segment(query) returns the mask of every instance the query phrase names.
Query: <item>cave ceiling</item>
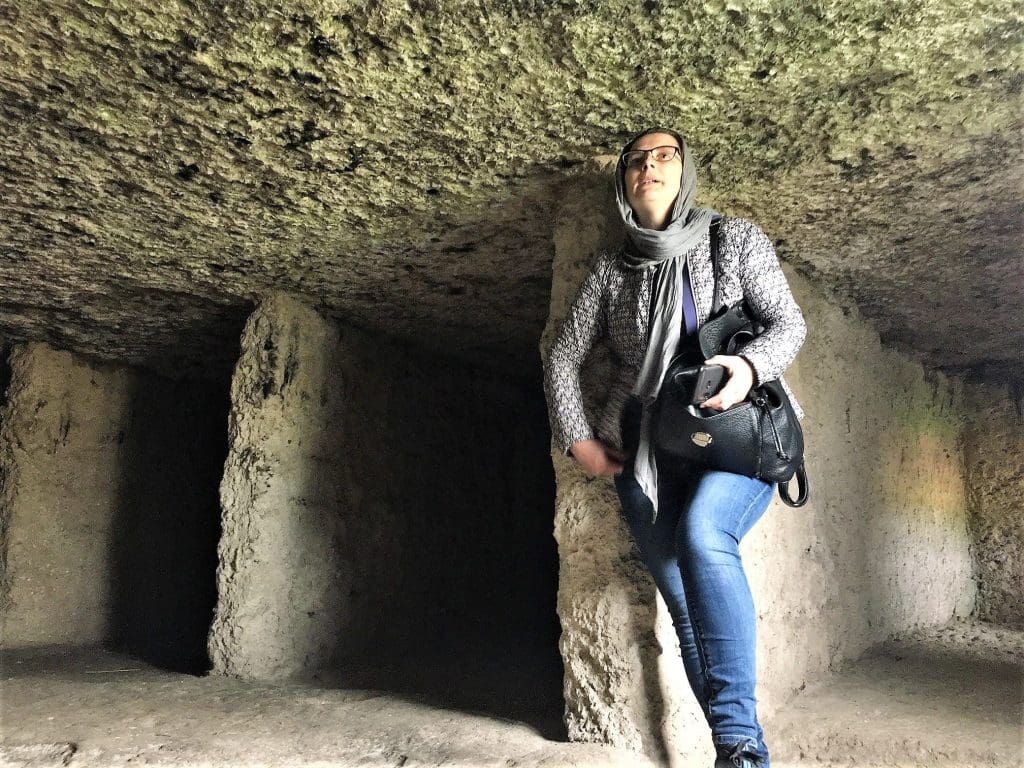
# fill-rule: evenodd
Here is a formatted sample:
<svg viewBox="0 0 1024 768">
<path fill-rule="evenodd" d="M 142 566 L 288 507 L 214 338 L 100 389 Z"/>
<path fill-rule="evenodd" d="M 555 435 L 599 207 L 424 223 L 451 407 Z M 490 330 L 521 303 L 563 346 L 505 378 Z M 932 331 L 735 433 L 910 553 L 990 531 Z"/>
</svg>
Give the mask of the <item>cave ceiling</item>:
<svg viewBox="0 0 1024 768">
<path fill-rule="evenodd" d="M 0 341 L 40 340 L 108 360 L 144 365 L 171 374 L 220 370 L 234 362 L 241 325 L 258 297 L 274 289 L 297 294 L 339 320 L 510 372 L 535 370 L 549 302 L 553 224 L 561 200 L 596 157 L 614 153 L 631 132 L 654 122 L 685 132 L 699 160 L 699 202 L 758 221 L 775 241 L 784 259 L 877 327 L 884 341 L 943 371 L 1020 382 L 1024 350 L 1024 271 L 1022 267 L 1022 5 L 1009 2 L 658 2 L 256 2 L 177 0 L 0 1 Z"/>
</svg>

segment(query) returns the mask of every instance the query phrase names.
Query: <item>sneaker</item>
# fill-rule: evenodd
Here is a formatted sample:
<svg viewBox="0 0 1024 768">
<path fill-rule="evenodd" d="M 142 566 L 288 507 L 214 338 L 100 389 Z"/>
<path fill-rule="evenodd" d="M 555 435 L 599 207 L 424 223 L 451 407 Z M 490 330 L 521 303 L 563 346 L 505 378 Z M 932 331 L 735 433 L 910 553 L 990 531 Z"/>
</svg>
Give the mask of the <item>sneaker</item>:
<svg viewBox="0 0 1024 768">
<path fill-rule="evenodd" d="M 755 752 L 750 751 L 753 746 L 753 742 L 743 742 L 733 745 L 716 745 L 717 757 L 713 768 L 767 768 L 768 762 Z"/>
<path fill-rule="evenodd" d="M 763 764 L 759 758 L 746 755 L 738 755 L 724 758 L 720 757 L 715 760 L 714 768 L 760 768 Z"/>
</svg>

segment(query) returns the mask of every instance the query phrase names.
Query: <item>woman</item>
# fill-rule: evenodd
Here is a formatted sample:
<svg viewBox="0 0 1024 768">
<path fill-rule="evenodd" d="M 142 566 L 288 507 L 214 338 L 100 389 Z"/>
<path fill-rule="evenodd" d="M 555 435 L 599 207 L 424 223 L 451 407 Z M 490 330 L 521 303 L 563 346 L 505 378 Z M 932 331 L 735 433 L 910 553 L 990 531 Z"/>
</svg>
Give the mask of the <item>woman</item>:
<svg viewBox="0 0 1024 768">
<path fill-rule="evenodd" d="M 688 680 L 711 728 L 717 768 L 766 768 L 770 760 L 755 710 L 755 610 L 737 545 L 768 507 L 776 486 L 755 478 L 697 467 L 656 455 L 650 443 L 650 408 L 681 335 L 693 334 L 708 317 L 714 302 L 709 227 L 719 219 L 719 294 L 724 305 L 746 298 L 766 330 L 734 355 L 716 355 L 706 362 L 724 366 L 728 377 L 724 386 L 701 406 L 721 411 L 744 399 L 753 385 L 780 377 L 804 341 L 806 326 L 767 236 L 753 223 L 693 207 L 697 181 L 693 161 L 682 137 L 670 129 L 652 128 L 634 136 L 625 146 L 616 169 L 616 193 L 627 236 L 622 247 L 600 254 L 575 296 L 545 364 L 545 388 L 554 442 L 591 476 L 613 475 L 623 514 L 644 561 L 672 615 Z M 606 337 L 620 365 L 595 433 L 584 412 L 579 382 L 580 365 L 598 337 Z M 799 418 L 804 414 L 788 386 L 782 381 Z"/>
</svg>

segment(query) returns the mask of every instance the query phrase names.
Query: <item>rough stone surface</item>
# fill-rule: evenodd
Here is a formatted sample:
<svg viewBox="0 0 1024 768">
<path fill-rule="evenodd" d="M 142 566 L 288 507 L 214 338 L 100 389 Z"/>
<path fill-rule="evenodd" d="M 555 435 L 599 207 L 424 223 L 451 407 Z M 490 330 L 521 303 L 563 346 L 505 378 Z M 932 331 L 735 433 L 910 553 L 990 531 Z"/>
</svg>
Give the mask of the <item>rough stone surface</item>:
<svg viewBox="0 0 1024 768">
<path fill-rule="evenodd" d="M 799 689 L 894 633 L 919 625 L 934 625 L 971 612 L 975 596 L 959 435 L 965 407 L 960 389 L 941 375 L 926 375 L 921 365 L 881 345 L 878 334 L 854 313 L 840 310 L 814 286 L 787 268 L 787 276 L 807 319 L 808 339 L 786 376 L 808 414 L 804 424 L 812 497 L 806 508 L 790 509 L 777 500 L 741 548 L 758 608 L 761 712 L 769 718 Z M 555 529 L 561 560 L 559 594 L 567 721 L 571 738 L 625 745 L 654 757 L 675 752 L 695 761 L 707 760 L 707 728 L 688 689 L 667 610 L 633 551 L 610 478 L 587 479 L 574 461 L 555 450 L 553 456 L 557 485 Z M 596 246 L 609 238 L 603 182 L 594 180 L 575 189 L 558 213 L 551 316 L 542 344 L 543 355 Z M 585 367 L 582 382 L 592 423 L 596 423 L 603 382 L 609 380 L 610 356 L 599 346 Z"/>
<path fill-rule="evenodd" d="M 216 3 L 65 0 L 0 4 L 0 239 L 5 268 L 0 271 L 0 334 L 12 340 L 42 339 L 91 354 L 180 371 L 230 368 L 235 338 L 252 302 L 272 289 L 292 292 L 340 319 L 513 371 L 530 368 L 548 309 L 551 217 L 567 172 L 595 154 L 614 151 L 640 123 L 665 122 L 685 131 L 699 157 L 704 200 L 732 213 L 753 213 L 802 271 L 859 306 L 890 342 L 901 344 L 932 366 L 1019 379 L 1020 349 L 1010 353 L 1003 339 L 1024 337 L 1021 259 L 1021 8 L 998 0 L 891 2 L 859 0 L 819 3 L 510 2 L 506 0 Z M 999 311 L 1004 332 L 990 335 L 981 307 Z"/>
<path fill-rule="evenodd" d="M 528 391 L 524 386 L 340 326 L 291 296 L 275 295 L 261 303 L 247 324 L 232 386 L 231 445 L 221 490 L 224 520 L 218 575 L 220 602 L 209 646 L 217 671 L 249 678 L 274 679 L 317 673 L 327 667 L 347 671 L 353 658 L 415 658 L 442 648 L 456 659 L 479 644 L 501 657 L 516 658 L 526 649 L 558 662 L 555 647 L 558 626 L 554 606 L 558 562 L 549 521 L 553 482 L 544 451 L 547 438 L 539 380 Z"/>
<path fill-rule="evenodd" d="M 216 671 L 259 679 L 281 678 L 323 663 L 338 642 L 352 636 L 348 600 L 355 587 L 354 550 L 358 543 L 351 539 L 342 511 L 349 507 L 342 456 L 332 448 L 332 430 L 320 429 L 345 400 L 346 378 L 332 352 L 338 348 L 338 330 L 302 304 L 277 296 L 261 304 L 247 322 L 231 387 L 231 411 L 228 428 L 230 448 L 221 485 L 222 537 L 218 547 L 218 605 L 208 647 Z M 365 551 L 374 552 L 384 543 L 378 538 L 358 542 Z M 391 520 L 385 509 L 371 510 L 384 527 Z M 378 556 L 394 556 L 385 549 Z"/>
<path fill-rule="evenodd" d="M 111 642 L 173 667 L 201 664 L 215 595 L 213 577 L 219 517 L 215 491 L 224 449 L 225 396 L 218 398 L 204 385 L 170 380 L 127 367 L 93 363 L 42 343 L 15 346 L 10 359 L 11 379 L 0 422 L 0 544 L 3 578 L 0 594 L 5 646 Z"/>
<path fill-rule="evenodd" d="M 199 678 L 170 674 L 128 657 L 86 649 L 56 649 L 5 654 L 0 693 L 9 704 L 0 738 L 0 765 L 25 768 L 153 766 L 161 768 L 426 768 L 647 768 L 693 768 L 712 764 L 675 757 L 654 762 L 633 751 L 591 744 L 565 744 L 562 737 L 539 732 L 533 719 L 537 699 L 529 672 L 494 660 L 471 675 L 450 676 L 448 666 L 438 666 L 435 687 L 419 689 L 367 686 L 345 690 L 329 685 L 252 683 L 218 676 Z M 781 768 L 1017 768 L 1022 751 L 1018 724 L 1024 708 L 1021 668 L 1024 634 L 966 622 L 935 630 L 917 631 L 872 651 L 822 684 L 807 687 L 777 720 L 765 725 L 775 737 L 772 764 Z"/>
<path fill-rule="evenodd" d="M 978 384 L 967 389 L 971 418 L 966 421 L 963 439 L 967 484 L 967 499 L 971 515 L 970 520 L 978 569 L 978 616 L 988 621 L 1024 629 L 1024 463 L 1024 402 L 1020 393 Z"/>
<path fill-rule="evenodd" d="M 942 766 L 950 768 L 1018 768 L 1024 761 L 1024 733 L 1020 730 L 1024 711 L 1024 633 L 980 622 L 954 622 L 947 626 L 915 629 L 876 647 L 829 679 L 807 686 L 768 727 L 777 735 L 771 764 L 806 761 L 820 766 Z"/>
<path fill-rule="evenodd" d="M 5 654 L 0 693 L 10 705 L 0 737 L 0 765 L 4 768 L 61 768 L 61 755 L 69 755 L 71 768 L 128 768 L 139 765 L 170 768 L 654 768 L 654 763 L 629 750 L 601 745 L 565 743 L 564 738 L 540 732 L 533 721 L 534 708 L 547 698 L 530 691 L 530 673 L 511 669 L 497 657 L 470 676 L 451 677 L 452 665 L 437 669 L 446 675 L 422 690 L 406 687 L 412 678 L 391 679 L 389 686 L 341 688 L 331 683 L 258 683 L 214 675 L 202 678 L 173 674 L 126 656 L 88 649 L 56 648 Z"/>
<path fill-rule="evenodd" d="M 11 356 L 12 377 L 2 423 L 3 502 L 1 508 L 7 522 L 4 615 L 4 646 L 73 641 L 98 642 L 107 636 L 107 615 L 114 597 L 110 580 L 100 575 L 111 573 L 112 529 L 118 488 L 119 436 L 123 439 L 132 382 L 125 371 L 99 370 L 74 365 L 72 353 L 51 351 L 42 343 L 17 348 Z"/>
</svg>

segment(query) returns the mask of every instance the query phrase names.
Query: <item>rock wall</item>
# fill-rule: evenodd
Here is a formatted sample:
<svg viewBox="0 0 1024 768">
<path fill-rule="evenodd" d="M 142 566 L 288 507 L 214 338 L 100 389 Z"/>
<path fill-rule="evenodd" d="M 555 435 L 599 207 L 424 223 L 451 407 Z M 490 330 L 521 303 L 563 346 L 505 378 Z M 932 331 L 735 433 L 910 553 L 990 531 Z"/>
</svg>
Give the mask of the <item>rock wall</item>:
<svg viewBox="0 0 1024 768">
<path fill-rule="evenodd" d="M 217 396 L 215 383 L 172 381 L 130 368 L 100 364 L 40 343 L 14 346 L 10 359 L 11 378 L 0 426 L 0 512 L 4 574 L 0 602 L 3 608 L 4 647 L 59 643 L 111 643 L 143 654 L 160 663 L 193 669 L 205 665 L 204 640 L 214 604 L 214 557 L 219 528 L 215 490 L 223 460 L 224 431 L 216 421 L 226 413 L 226 391 Z"/>
<path fill-rule="evenodd" d="M 245 326 L 231 387 L 228 455 L 221 484 L 222 536 L 218 551 L 218 605 L 208 644 L 215 671 L 253 678 L 283 678 L 308 665 L 317 665 L 333 651 L 335 641 L 347 635 L 347 602 L 355 587 L 352 546 L 346 520 L 332 511 L 345 503 L 347 465 L 335 450 L 330 414 L 342 408 L 348 383 L 341 360 L 329 355 L 340 347 L 335 327 L 298 302 L 279 296 L 259 305 Z M 371 501 L 369 514 L 383 514 Z M 370 549 L 380 542 L 363 542 Z"/>
<path fill-rule="evenodd" d="M 966 466 L 968 505 L 978 567 L 978 589 L 977 614 L 981 619 L 1024 630 L 1024 467 L 1020 458 L 1024 455 L 1024 403 L 1020 393 L 998 387 L 972 384 L 966 389 L 970 418 L 966 421 L 963 444 Z"/>
<path fill-rule="evenodd" d="M 535 344 L 547 314 L 549 186 L 592 153 L 616 151 L 627 136 L 651 120 L 682 130 L 696 153 L 702 191 L 728 196 L 723 209 L 760 211 L 824 282 L 846 289 L 877 319 L 941 367 L 992 364 L 1017 377 L 1021 358 L 1008 359 L 1002 338 L 980 335 L 965 297 L 999 306 L 1007 338 L 1024 338 L 1024 295 L 1020 294 L 1021 187 L 1024 182 L 1024 143 L 1020 139 L 1020 4 L 993 0 L 777 2 L 406 2 L 196 2 L 192 0 L 51 0 L 0 4 L 4 193 L 0 198 L 0 239 L 18 267 L 0 271 L 0 334 L 15 340 L 43 338 L 113 358 L 181 367 L 233 359 L 237 312 L 268 287 L 304 294 L 317 305 L 386 333 L 515 372 L 535 363 Z M 469 158 L 485 158 L 487 172 L 465 173 Z M 410 154 L 399 175 L 393 163 L 402 151 Z M 202 343 L 176 344 L 184 333 Z"/>
<path fill-rule="evenodd" d="M 758 609 L 760 712 L 767 721 L 793 692 L 898 630 L 969 614 L 974 598 L 962 459 L 957 446 L 963 411 L 961 392 L 941 376 L 926 376 L 921 366 L 883 347 L 868 325 L 786 267 L 787 276 L 808 322 L 808 339 L 787 377 L 808 415 L 804 422 L 812 497 L 806 508 L 790 509 L 777 500 L 741 546 Z M 552 450 L 557 486 L 555 529 L 561 561 L 558 607 L 562 625 L 561 650 L 565 667 L 566 721 L 572 739 L 605 741 L 642 750 L 655 758 L 677 753 L 685 760 L 708 759 L 707 728 L 687 686 L 669 616 L 635 552 L 610 478 L 588 479 L 572 459 Z M 596 248 L 620 237 L 609 223 L 609 171 L 581 180 L 566 191 L 556 218 L 551 314 L 540 348 L 543 357 Z M 583 372 L 584 399 L 594 424 L 611 361 L 605 349 L 596 348 Z"/>
<path fill-rule="evenodd" d="M 482 638 L 554 644 L 558 629 L 554 605 L 556 554 L 550 534 L 551 469 L 545 457 L 544 411 L 526 385 L 482 373 L 334 322 L 293 298 L 277 294 L 261 302 L 247 324 L 232 387 L 231 448 L 221 489 L 225 531 L 220 548 L 219 606 L 209 645 L 218 672 L 252 678 L 277 679 L 304 675 L 357 658 L 400 656 L 436 646 L 460 653 Z"/>
</svg>

